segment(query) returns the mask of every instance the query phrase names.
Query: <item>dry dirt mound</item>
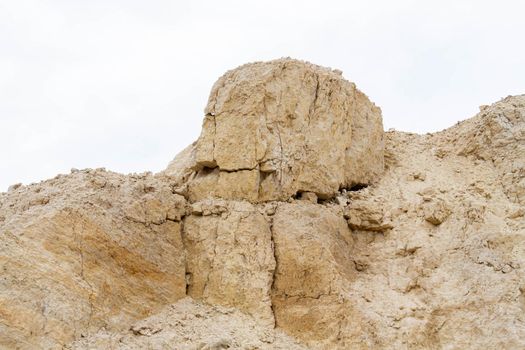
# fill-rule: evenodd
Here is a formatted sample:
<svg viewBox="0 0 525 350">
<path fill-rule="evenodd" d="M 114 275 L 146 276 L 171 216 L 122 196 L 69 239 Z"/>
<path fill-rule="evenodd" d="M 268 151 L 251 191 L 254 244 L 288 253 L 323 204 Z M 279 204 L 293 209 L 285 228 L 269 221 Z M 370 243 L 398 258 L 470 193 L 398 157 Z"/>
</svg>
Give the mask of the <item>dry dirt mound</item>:
<svg viewBox="0 0 525 350">
<path fill-rule="evenodd" d="M 164 173 L 126 176 L 100 170 L 79 171 L 34 185 L 13 188 L 0 196 L 0 346 L 8 348 L 170 348 L 221 349 L 293 348 L 295 339 L 305 347 L 315 349 L 390 349 L 493 348 L 516 349 L 525 347 L 525 215 L 525 96 L 508 97 L 490 106 L 482 106 L 480 114 L 440 133 L 421 135 L 398 132 L 382 132 L 379 110 L 337 72 L 299 61 L 286 59 L 246 65 L 225 74 L 212 89 L 201 137 L 174 160 Z"/>
</svg>

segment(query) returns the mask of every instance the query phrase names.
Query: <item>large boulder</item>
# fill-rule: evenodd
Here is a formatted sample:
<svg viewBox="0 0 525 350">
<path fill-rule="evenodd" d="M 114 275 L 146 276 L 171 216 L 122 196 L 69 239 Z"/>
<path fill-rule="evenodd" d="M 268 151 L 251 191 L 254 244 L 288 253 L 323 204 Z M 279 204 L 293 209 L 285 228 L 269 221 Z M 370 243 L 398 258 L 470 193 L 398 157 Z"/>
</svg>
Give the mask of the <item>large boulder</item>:
<svg viewBox="0 0 525 350">
<path fill-rule="evenodd" d="M 381 112 L 354 84 L 345 80 L 340 72 L 301 61 L 289 59 L 280 59 L 272 61 L 247 64 L 228 72 L 215 83 L 206 106 L 202 133 L 198 141 L 173 161 L 165 173 L 178 177 L 181 182 L 187 181 L 190 200 L 194 201 L 213 196 L 228 199 L 242 199 L 256 202 L 287 199 L 302 192 L 313 192 L 320 198 L 331 198 L 342 188 L 348 188 L 358 184 L 369 184 L 383 172 L 383 132 Z"/>
</svg>

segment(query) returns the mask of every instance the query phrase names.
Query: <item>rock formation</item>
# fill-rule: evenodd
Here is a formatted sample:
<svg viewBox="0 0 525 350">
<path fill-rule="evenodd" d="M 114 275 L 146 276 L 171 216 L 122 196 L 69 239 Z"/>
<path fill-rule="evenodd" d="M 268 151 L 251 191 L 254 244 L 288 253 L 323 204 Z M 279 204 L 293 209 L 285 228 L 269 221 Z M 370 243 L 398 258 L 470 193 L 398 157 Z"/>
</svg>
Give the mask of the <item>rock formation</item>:
<svg viewBox="0 0 525 350">
<path fill-rule="evenodd" d="M 195 201 L 213 196 L 227 199 L 257 202 L 288 199 L 292 196 L 304 192 L 311 192 L 322 198 L 332 198 L 341 188 L 348 188 L 358 184 L 369 184 L 383 172 L 383 157 L 384 147 L 381 111 L 351 83 L 343 79 L 340 71 L 335 71 L 299 61 L 285 59 L 276 61 L 248 64 L 228 72 L 215 83 L 206 107 L 202 133 L 195 145 L 176 158 L 164 173 L 171 175 L 186 174 L 189 200 Z"/>
<path fill-rule="evenodd" d="M 20 187 L 2 196 L 0 215 L 0 264 L 2 273 L 0 294 L 0 348 L 58 348 L 66 343 L 103 327 L 113 328 L 146 316 L 185 296 L 185 262 L 181 232 L 181 220 L 186 212 L 186 202 L 183 197 L 172 193 L 169 182 L 156 179 L 152 175 L 124 176 L 100 170 L 87 170 L 56 178 L 36 185 Z"/>
<path fill-rule="evenodd" d="M 244 65 L 223 75 L 212 89 L 200 138 L 178 155 L 162 173 L 123 176 L 102 169 L 75 171 L 32 186 L 14 186 L 0 196 L 0 347 L 18 349 L 144 349 L 227 349 L 388 349 L 495 348 L 512 349 L 525 348 L 525 96 L 508 97 L 490 106 L 483 106 L 479 115 L 442 132 L 424 135 L 382 131 L 381 111 L 337 71 L 290 59 Z"/>
</svg>

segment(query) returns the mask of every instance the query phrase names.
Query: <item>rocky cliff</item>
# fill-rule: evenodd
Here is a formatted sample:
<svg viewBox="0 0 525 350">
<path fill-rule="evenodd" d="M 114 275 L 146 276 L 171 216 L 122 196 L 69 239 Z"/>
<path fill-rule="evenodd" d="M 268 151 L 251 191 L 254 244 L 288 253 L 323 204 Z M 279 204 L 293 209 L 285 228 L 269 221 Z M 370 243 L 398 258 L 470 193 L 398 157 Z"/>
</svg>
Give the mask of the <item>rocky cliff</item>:
<svg viewBox="0 0 525 350">
<path fill-rule="evenodd" d="M 244 65 L 223 75 L 214 86 L 206 107 L 201 137 L 176 157 L 163 173 L 122 175 L 100 169 L 76 171 L 30 186 L 14 186 L 0 197 L 0 347 L 11 349 L 306 349 L 517 349 L 525 346 L 525 95 L 506 98 L 490 106 L 482 106 L 478 115 L 440 133 L 419 135 L 394 131 L 383 133 L 381 112 L 355 85 L 342 78 L 341 72 L 290 59 Z"/>
</svg>

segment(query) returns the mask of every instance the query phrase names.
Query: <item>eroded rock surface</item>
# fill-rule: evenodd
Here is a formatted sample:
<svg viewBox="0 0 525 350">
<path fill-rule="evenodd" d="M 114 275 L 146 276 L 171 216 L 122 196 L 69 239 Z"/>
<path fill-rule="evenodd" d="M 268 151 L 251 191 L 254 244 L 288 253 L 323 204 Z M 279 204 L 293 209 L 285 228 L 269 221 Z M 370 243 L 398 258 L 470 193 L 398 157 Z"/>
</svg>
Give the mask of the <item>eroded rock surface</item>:
<svg viewBox="0 0 525 350">
<path fill-rule="evenodd" d="M 262 214 L 251 204 L 244 202 L 210 201 L 193 205 L 202 209 L 185 219 L 183 238 L 186 251 L 186 271 L 189 296 L 213 304 L 235 307 L 256 317 L 261 321 L 273 327 L 274 319 L 271 307 L 270 292 L 275 266 L 270 225 Z M 219 210 L 214 211 L 213 206 Z"/>
<path fill-rule="evenodd" d="M 296 350 L 307 349 L 280 330 L 261 326 L 256 320 L 232 308 L 204 305 L 186 297 L 175 304 L 168 306 L 155 315 L 135 323 L 127 330 L 119 333 L 103 330 L 89 338 L 76 341 L 70 348 L 74 350 L 89 349 L 107 349 L 136 350 L 151 349 L 166 350 L 171 349 L 192 350 L 251 349 L 270 349 Z"/>
<path fill-rule="evenodd" d="M 348 297 L 345 293 L 345 288 L 355 277 L 354 263 L 351 254 L 353 246 L 353 238 L 346 222 L 342 216 L 341 208 L 330 208 L 298 202 L 293 204 L 285 203 L 279 205 L 273 219 L 273 235 L 277 265 L 273 286 L 273 306 L 277 326 L 307 343 L 331 345 L 339 342 L 344 345 L 344 340 L 351 315 L 344 310 L 350 310 Z"/>
<path fill-rule="evenodd" d="M 31 186 L 15 185 L 0 196 L 0 348 L 39 349 L 148 348 L 219 349 L 516 349 L 525 348 L 525 212 L 523 201 L 525 145 L 524 96 L 510 97 L 482 109 L 479 115 L 439 133 L 423 135 L 382 131 L 379 110 L 337 72 L 292 59 L 245 65 L 222 76 L 212 90 L 200 139 L 178 155 L 163 174 L 121 175 L 101 170 L 83 170 Z"/>
<path fill-rule="evenodd" d="M 449 132 L 443 149 L 483 161 L 491 161 L 500 172 L 500 182 L 511 201 L 525 205 L 525 95 L 511 96 L 489 106 L 481 106 L 479 115 L 465 121 Z"/>
<path fill-rule="evenodd" d="M 384 145 L 381 112 L 354 84 L 343 79 L 340 72 L 296 60 L 283 59 L 273 61 L 248 64 L 228 72 L 215 83 L 205 110 L 206 115 L 201 136 L 192 149 L 188 149 L 171 163 L 165 173 L 182 179 L 192 177 L 188 184 L 189 198 L 194 201 L 213 196 L 222 198 L 255 202 L 275 200 L 286 200 L 300 192 L 312 192 L 323 198 L 333 197 L 339 189 L 357 184 L 369 184 L 383 172 L 383 153 Z M 180 164 L 194 171 L 181 171 Z"/>
<path fill-rule="evenodd" d="M 171 192 L 170 184 L 150 175 L 125 176 L 100 170 L 89 170 L 58 177 L 39 184 L 12 189 L 0 203 L 0 233 L 1 237 L 0 254 L 0 347 L 29 349 L 42 348 L 58 348 L 68 342 L 101 328 L 120 329 L 127 323 L 145 316 L 185 296 L 185 264 L 181 233 L 181 217 L 186 213 L 186 199 Z"/>
</svg>

